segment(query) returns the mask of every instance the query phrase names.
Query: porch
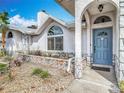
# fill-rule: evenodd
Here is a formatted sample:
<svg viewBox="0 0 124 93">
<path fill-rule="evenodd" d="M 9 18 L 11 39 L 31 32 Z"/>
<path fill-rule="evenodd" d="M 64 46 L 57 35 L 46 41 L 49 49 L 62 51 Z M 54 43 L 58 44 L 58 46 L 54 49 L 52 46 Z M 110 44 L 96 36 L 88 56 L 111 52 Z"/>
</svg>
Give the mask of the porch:
<svg viewBox="0 0 124 93">
<path fill-rule="evenodd" d="M 101 71 L 99 70 L 94 70 L 89 68 L 85 68 L 87 69 L 83 70 L 83 77 L 81 79 L 77 79 L 73 81 L 67 89 L 63 92 L 61 93 L 119 93 L 119 89 L 117 83 L 115 75 L 113 68 L 112 68 L 110 72 Z"/>
<path fill-rule="evenodd" d="M 86 56 L 87 60 L 87 62 L 93 64 L 97 65 L 101 65 L 101 67 L 105 67 L 108 66 L 113 67 L 115 60 L 114 61 L 114 56 L 118 56 L 119 52 L 118 54 L 119 31 L 117 23 L 118 25 L 118 8 L 116 4 L 116 2 L 112 1 L 104 0 L 100 0 L 98 1 L 96 0 L 92 1 L 90 0 L 86 1 L 88 2 L 79 0 L 75 2 L 75 56 L 76 60 L 75 67 L 75 76 L 76 78 L 80 78 L 84 77 L 84 74 L 82 74 L 82 67 L 81 63 L 82 55 L 84 56 L 82 57 Z"/>
</svg>

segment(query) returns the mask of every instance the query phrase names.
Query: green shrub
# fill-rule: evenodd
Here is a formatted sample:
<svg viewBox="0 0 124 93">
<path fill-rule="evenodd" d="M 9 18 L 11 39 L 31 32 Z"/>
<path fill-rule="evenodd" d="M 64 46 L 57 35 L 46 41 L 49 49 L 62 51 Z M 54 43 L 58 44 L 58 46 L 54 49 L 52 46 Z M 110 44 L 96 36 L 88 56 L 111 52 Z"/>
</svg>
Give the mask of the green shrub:
<svg viewBox="0 0 124 93">
<path fill-rule="evenodd" d="M 6 56 L 4 55 L 6 54 L 2 51 L 0 51 L 0 57 Z"/>
<path fill-rule="evenodd" d="M 44 78 L 48 78 L 50 74 L 49 73 L 48 71 L 45 71 L 39 68 L 35 68 L 35 70 L 34 68 L 32 74 L 35 75 L 36 75 L 44 79 Z"/>
<path fill-rule="evenodd" d="M 48 71 L 43 71 L 40 73 L 40 77 L 44 79 L 44 78 L 48 78 L 49 76 L 49 75 Z"/>
<path fill-rule="evenodd" d="M 6 52 L 4 50 L 0 50 L 0 57 L 2 57 L 6 55 Z"/>
<path fill-rule="evenodd" d="M 39 68 L 35 68 L 35 70 L 34 68 L 32 74 L 35 75 L 39 75 L 42 71 L 43 70 Z"/>
<path fill-rule="evenodd" d="M 2 67 L 6 67 L 6 64 L 4 64 L 0 63 L 0 69 Z"/>
<path fill-rule="evenodd" d="M 2 71 L 6 69 L 7 67 L 7 65 L 5 64 L 0 63 L 0 71 Z"/>
<path fill-rule="evenodd" d="M 119 86 L 121 91 L 124 91 L 124 80 L 120 82 Z"/>
</svg>

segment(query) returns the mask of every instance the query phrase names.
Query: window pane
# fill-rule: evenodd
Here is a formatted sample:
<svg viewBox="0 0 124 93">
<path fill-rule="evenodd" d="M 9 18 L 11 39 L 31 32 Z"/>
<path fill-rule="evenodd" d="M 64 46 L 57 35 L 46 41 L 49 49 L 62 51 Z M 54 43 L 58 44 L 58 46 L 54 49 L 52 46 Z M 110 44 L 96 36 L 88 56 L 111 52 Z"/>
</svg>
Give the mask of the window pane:
<svg viewBox="0 0 124 93">
<path fill-rule="evenodd" d="M 54 35 L 54 29 L 55 28 L 51 27 L 48 32 L 48 36 L 53 35 Z"/>
<path fill-rule="evenodd" d="M 54 50 L 54 38 L 48 38 L 48 50 Z"/>
<path fill-rule="evenodd" d="M 57 35 L 63 34 L 63 32 L 61 28 L 57 26 L 54 26 L 54 34 Z"/>
<path fill-rule="evenodd" d="M 110 17 L 106 16 L 101 16 L 97 18 L 94 23 L 95 24 L 101 23 L 108 22 L 112 21 Z"/>
<path fill-rule="evenodd" d="M 59 35 L 63 34 L 63 32 L 61 28 L 57 26 L 54 26 L 50 28 L 48 32 L 48 36 L 55 35 Z"/>
<path fill-rule="evenodd" d="M 55 50 L 63 50 L 63 36 L 59 37 L 56 37 L 55 40 Z"/>
</svg>

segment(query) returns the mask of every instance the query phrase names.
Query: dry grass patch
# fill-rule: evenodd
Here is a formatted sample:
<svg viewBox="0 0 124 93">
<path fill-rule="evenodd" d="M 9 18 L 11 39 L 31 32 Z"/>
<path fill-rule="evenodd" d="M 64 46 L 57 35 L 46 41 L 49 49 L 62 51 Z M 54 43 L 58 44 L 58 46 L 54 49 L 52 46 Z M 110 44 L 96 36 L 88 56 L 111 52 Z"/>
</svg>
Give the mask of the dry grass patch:
<svg viewBox="0 0 124 93">
<path fill-rule="evenodd" d="M 11 70 L 13 74 L 14 78 L 11 82 L 10 80 L 8 81 L 4 81 L 4 83 L 0 84 L 1 87 L 2 85 L 2 90 L 1 88 L 0 93 L 59 93 L 65 89 L 66 89 L 73 79 L 74 79 L 72 74 L 67 74 L 63 71 L 55 68 L 52 68 L 48 66 L 44 66 L 40 64 L 29 63 L 25 63 L 23 64 L 19 67 L 15 67 L 11 68 L 13 70 Z"/>
</svg>

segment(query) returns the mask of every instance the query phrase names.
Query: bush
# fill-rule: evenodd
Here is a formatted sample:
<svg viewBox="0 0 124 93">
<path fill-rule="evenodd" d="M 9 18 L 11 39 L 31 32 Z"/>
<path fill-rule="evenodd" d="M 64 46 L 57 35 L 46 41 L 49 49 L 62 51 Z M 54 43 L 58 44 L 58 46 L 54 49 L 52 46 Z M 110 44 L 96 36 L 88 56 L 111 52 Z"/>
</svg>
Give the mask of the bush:
<svg viewBox="0 0 124 93">
<path fill-rule="evenodd" d="M 40 77 L 44 79 L 44 78 L 48 78 L 49 76 L 49 75 L 48 71 L 43 71 L 40 73 Z"/>
<path fill-rule="evenodd" d="M 7 72 L 8 68 L 7 69 L 7 64 L 4 64 L 0 63 L 0 75 L 1 75 Z"/>
<path fill-rule="evenodd" d="M 31 74 L 35 75 L 39 75 L 42 71 L 43 70 L 39 68 L 35 68 L 34 70 L 33 68 L 33 73 Z"/>
<path fill-rule="evenodd" d="M 0 69 L 2 67 L 6 67 L 6 64 L 4 64 L 0 63 Z"/>
<path fill-rule="evenodd" d="M 44 79 L 49 77 L 50 73 L 49 75 L 48 71 L 45 71 L 39 68 L 35 68 L 35 70 L 34 68 L 32 74 L 35 75 L 36 75 Z"/>
<path fill-rule="evenodd" d="M 6 51 L 3 49 L 1 49 L 0 52 L 0 57 L 2 57 L 6 55 Z"/>
<path fill-rule="evenodd" d="M 121 91 L 124 91 L 124 80 L 120 82 L 119 86 Z"/>
</svg>

